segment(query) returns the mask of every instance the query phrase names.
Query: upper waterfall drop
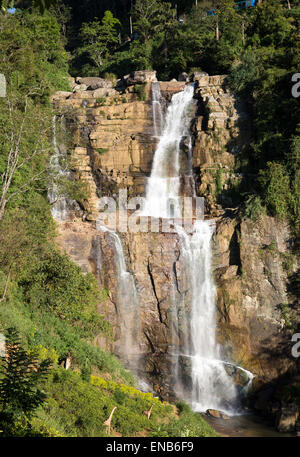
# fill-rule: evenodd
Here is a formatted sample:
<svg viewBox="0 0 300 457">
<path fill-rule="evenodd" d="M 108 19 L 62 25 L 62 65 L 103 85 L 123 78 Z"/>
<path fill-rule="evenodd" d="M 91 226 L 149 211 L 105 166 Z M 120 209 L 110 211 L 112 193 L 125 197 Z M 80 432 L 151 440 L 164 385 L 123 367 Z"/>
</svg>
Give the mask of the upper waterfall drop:
<svg viewBox="0 0 300 457">
<path fill-rule="evenodd" d="M 153 116 L 154 134 L 155 138 L 160 138 L 163 127 L 163 116 L 162 97 L 160 89 L 160 83 L 158 82 L 153 82 L 152 85 L 152 112 Z"/>
<path fill-rule="evenodd" d="M 189 130 L 191 119 L 189 109 L 193 103 L 194 89 L 193 85 L 187 85 L 183 91 L 173 95 L 171 102 L 168 107 L 162 134 L 155 152 L 152 167 L 151 175 L 147 182 L 145 207 L 142 214 L 155 217 L 182 217 L 182 211 L 180 197 L 180 161 L 179 157 L 181 141 L 186 137 L 190 136 Z M 157 107 L 159 96 L 157 92 L 159 86 L 155 85 L 153 101 L 154 120 L 155 124 L 154 129 L 158 131 L 157 114 Z"/>
</svg>

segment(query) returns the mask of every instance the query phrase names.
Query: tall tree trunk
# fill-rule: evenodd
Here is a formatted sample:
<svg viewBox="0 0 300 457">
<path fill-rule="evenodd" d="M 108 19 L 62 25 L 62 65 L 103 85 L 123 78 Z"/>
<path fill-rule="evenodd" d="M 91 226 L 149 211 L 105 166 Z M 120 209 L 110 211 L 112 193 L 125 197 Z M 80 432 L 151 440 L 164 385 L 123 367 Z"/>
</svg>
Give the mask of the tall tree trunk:
<svg viewBox="0 0 300 457">
<path fill-rule="evenodd" d="M 3 202 L 1 198 L 0 207 L 0 221 L 2 220 L 4 213 L 6 202 L 5 198 L 4 200 L 3 198 Z"/>
<path fill-rule="evenodd" d="M 219 41 L 219 22 L 217 18 L 216 27 L 216 41 Z"/>
</svg>

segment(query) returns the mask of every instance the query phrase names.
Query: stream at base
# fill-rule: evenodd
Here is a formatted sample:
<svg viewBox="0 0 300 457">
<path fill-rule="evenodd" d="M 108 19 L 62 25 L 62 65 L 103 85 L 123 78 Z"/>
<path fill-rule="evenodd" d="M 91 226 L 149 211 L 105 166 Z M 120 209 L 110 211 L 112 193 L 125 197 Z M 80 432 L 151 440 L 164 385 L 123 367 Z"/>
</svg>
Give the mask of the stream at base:
<svg viewBox="0 0 300 457">
<path fill-rule="evenodd" d="M 283 433 L 276 431 L 274 424 L 270 420 L 252 413 L 243 415 L 233 416 L 227 419 L 218 419 L 203 414 L 202 417 L 220 436 L 225 437 L 291 437 L 295 436 L 295 433 Z"/>
</svg>

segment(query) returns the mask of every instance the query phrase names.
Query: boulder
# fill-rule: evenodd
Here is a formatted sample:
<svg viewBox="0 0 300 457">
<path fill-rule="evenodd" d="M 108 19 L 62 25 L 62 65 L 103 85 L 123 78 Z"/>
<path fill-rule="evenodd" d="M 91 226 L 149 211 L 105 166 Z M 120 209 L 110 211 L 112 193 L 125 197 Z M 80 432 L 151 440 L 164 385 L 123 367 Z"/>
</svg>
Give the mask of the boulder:
<svg viewBox="0 0 300 457">
<path fill-rule="evenodd" d="M 130 74 L 128 78 L 123 78 L 127 81 L 127 85 L 132 85 L 145 83 L 152 82 L 157 82 L 156 71 L 148 70 L 142 70 L 138 71 L 135 71 Z"/>
<path fill-rule="evenodd" d="M 58 91 L 54 93 L 51 98 L 52 101 L 57 100 L 68 99 L 72 94 L 72 92 L 62 91 Z"/>
<path fill-rule="evenodd" d="M 230 418 L 230 417 L 221 411 L 212 409 L 208 409 L 206 412 L 207 415 L 218 419 L 222 419 L 226 420 Z"/>
<path fill-rule="evenodd" d="M 164 97 L 169 100 L 170 100 L 172 96 L 176 93 L 183 91 L 186 83 L 184 81 L 178 82 L 180 81 L 168 81 L 164 82 L 160 82 L 160 87 L 163 98 Z"/>
<path fill-rule="evenodd" d="M 81 85 L 86 85 L 88 90 L 95 90 L 101 88 L 112 88 L 114 85 L 112 81 L 110 80 L 106 80 L 102 78 L 98 77 L 86 77 L 82 78 L 77 76 L 76 81 L 76 82 Z"/>
<path fill-rule="evenodd" d="M 93 91 L 93 97 L 96 98 L 102 98 L 108 96 L 113 96 L 117 95 L 117 91 L 114 89 L 103 88 L 99 88 Z"/>
<path fill-rule="evenodd" d="M 279 432 L 288 432 L 295 431 L 296 429 L 296 425 L 299 415 L 299 413 L 297 405 L 293 404 L 288 404 L 290 405 L 282 406 L 280 411 L 277 415 L 276 420 L 276 427 Z"/>
<path fill-rule="evenodd" d="M 75 93 L 78 92 L 82 92 L 87 90 L 87 86 L 84 84 L 80 84 L 76 85 L 73 89 L 74 94 Z"/>
<path fill-rule="evenodd" d="M 209 85 L 212 86 L 220 86 L 224 85 L 225 81 L 227 77 L 227 75 L 216 75 L 214 76 L 210 76 L 209 79 Z"/>
<path fill-rule="evenodd" d="M 181 72 L 183 73 L 180 73 L 178 77 L 178 81 L 182 82 L 181 81 L 187 82 L 189 81 L 189 77 L 187 73 L 185 72 Z"/>
<path fill-rule="evenodd" d="M 72 90 L 73 90 L 73 89 L 77 84 L 74 77 L 69 77 L 69 83 Z"/>
<path fill-rule="evenodd" d="M 198 71 L 200 72 L 194 72 L 192 76 L 192 80 L 195 82 L 201 80 L 203 78 L 209 78 L 209 76 L 207 72 L 202 72 Z"/>
</svg>

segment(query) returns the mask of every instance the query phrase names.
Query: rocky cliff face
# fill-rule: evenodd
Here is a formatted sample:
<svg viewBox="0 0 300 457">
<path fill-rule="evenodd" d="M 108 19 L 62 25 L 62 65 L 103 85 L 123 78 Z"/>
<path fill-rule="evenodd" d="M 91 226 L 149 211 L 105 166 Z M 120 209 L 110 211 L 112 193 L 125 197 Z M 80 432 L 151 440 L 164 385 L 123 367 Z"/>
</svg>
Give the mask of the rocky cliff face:
<svg viewBox="0 0 300 457">
<path fill-rule="evenodd" d="M 217 225 L 214 241 L 214 267 L 218 290 L 218 337 L 226 357 L 254 373 L 261 382 L 267 382 L 295 368 L 295 360 L 291 355 L 291 327 L 294 317 L 289 305 L 292 299 L 286 292 L 288 272 L 296 267 L 296 260 L 290 250 L 292 238 L 287 225 L 264 215 L 257 223 L 237 217 L 230 191 L 243 177 L 236 172 L 236 161 L 249 140 L 251 132 L 245 106 L 230 93 L 225 76 L 209 76 L 205 74 L 195 74 L 197 110 L 192 123 L 193 139 L 193 170 L 197 195 L 207 197 L 206 214 L 208 218 L 215 218 Z M 99 196 L 117 196 L 119 188 L 127 188 L 129 196 L 144 195 L 146 179 L 150 173 L 155 146 L 151 100 L 151 82 L 156 80 L 153 72 L 142 76 L 138 74 L 128 78 L 127 85 L 120 81 L 118 90 L 108 87 L 92 89 L 79 80 L 72 93 L 57 93 L 53 100 L 55 108 L 66 115 L 74 144 L 71 150 L 73 178 L 86 181 L 90 190 L 90 198 L 83 203 L 82 219 L 76 218 L 60 224 L 60 244 L 85 271 L 92 271 L 108 294 L 99 306 L 99 312 L 105 313 L 115 329 L 115 339 L 113 343 L 98 339 L 97 343 L 122 355 L 121 315 L 116 253 L 109 234 L 98 232 L 95 222 L 99 214 L 97 207 Z M 176 233 L 121 233 L 127 271 L 133 275 L 139 299 L 138 305 L 127 322 L 136 337 L 128 362 L 152 383 L 156 391 L 166 398 L 171 398 L 177 381 L 171 368 L 173 353 L 179 348 L 182 329 L 174 330 L 173 320 L 174 308 L 180 313 L 180 306 L 188 305 L 189 295 L 184 275 L 179 242 Z M 160 82 L 162 95 L 167 99 L 184 88 L 185 82 Z"/>
</svg>

